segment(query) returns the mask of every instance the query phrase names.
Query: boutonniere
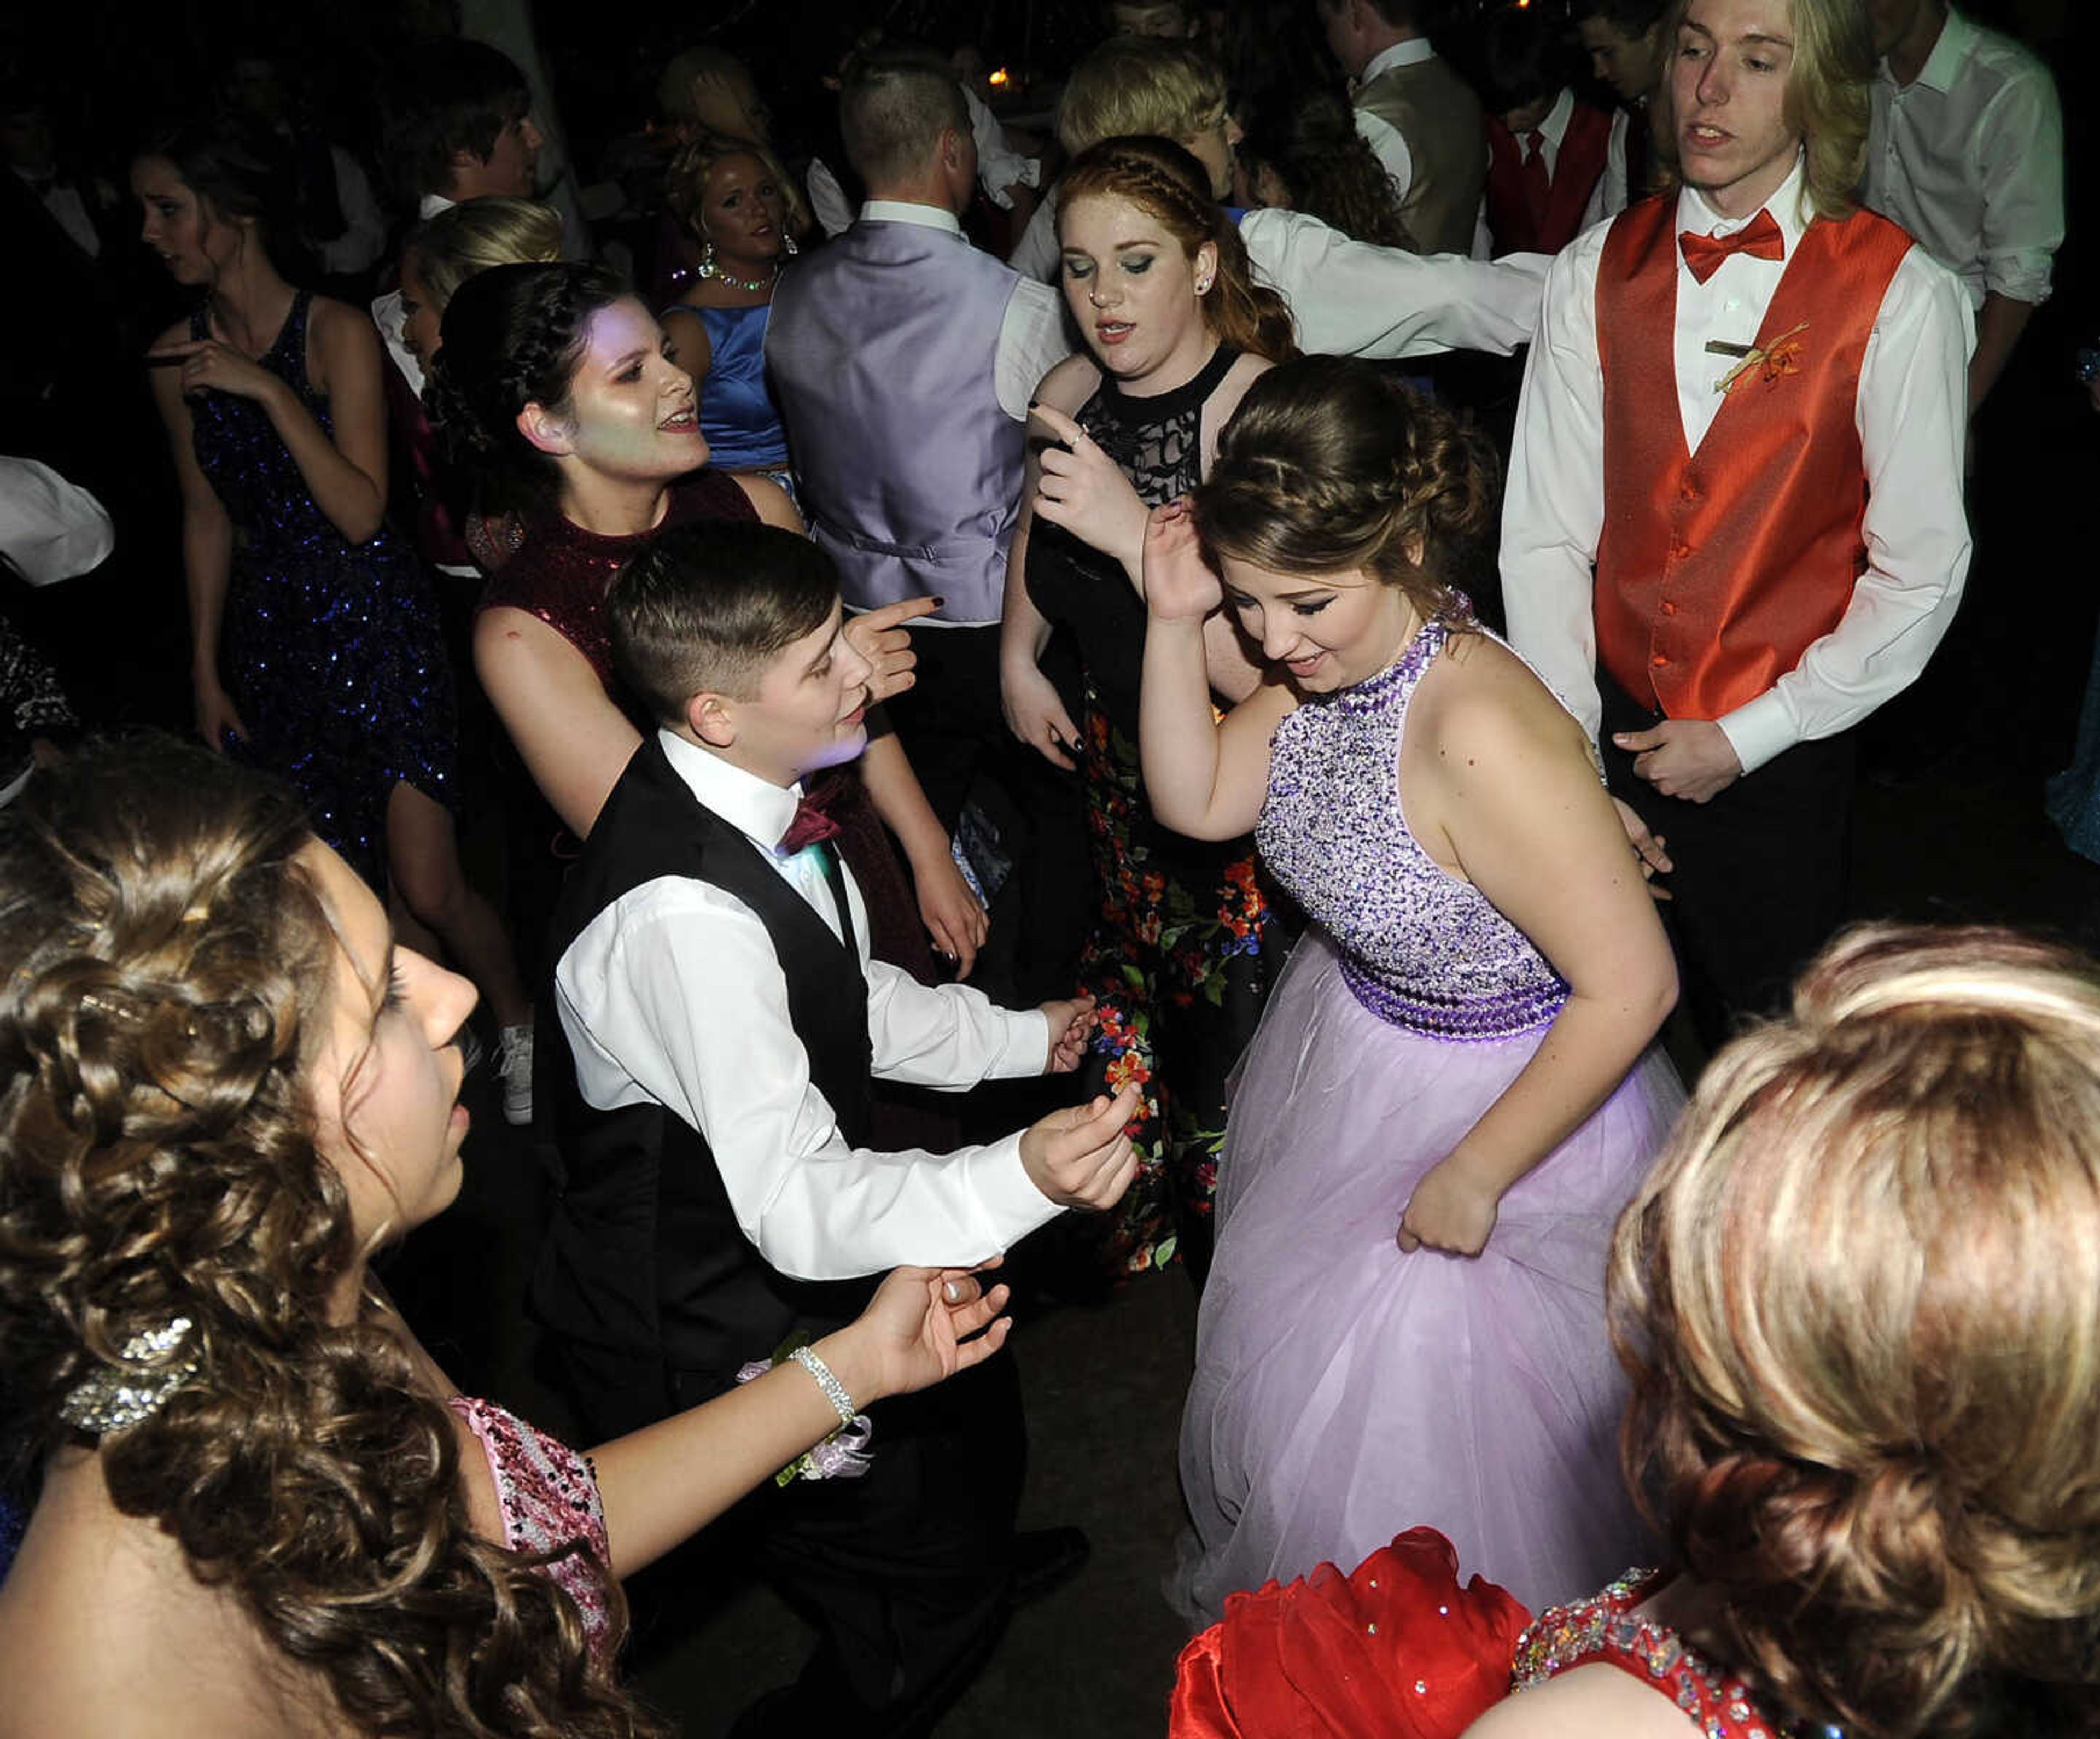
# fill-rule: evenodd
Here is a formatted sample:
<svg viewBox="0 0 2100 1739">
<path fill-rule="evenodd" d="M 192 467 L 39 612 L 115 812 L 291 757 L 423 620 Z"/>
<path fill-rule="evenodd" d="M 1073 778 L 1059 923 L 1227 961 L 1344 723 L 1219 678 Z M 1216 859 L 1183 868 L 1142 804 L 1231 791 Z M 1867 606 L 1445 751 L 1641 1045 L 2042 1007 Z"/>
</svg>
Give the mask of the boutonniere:
<svg viewBox="0 0 2100 1739">
<path fill-rule="evenodd" d="M 1762 347 L 1740 346 L 1715 340 L 1705 346 L 1709 352 L 1740 358 L 1736 364 L 1715 383 L 1715 391 L 1724 395 L 1732 394 L 1737 387 L 1760 379 L 1768 383 L 1798 372 L 1804 344 L 1800 335 L 1808 329 L 1804 320 Z"/>
</svg>

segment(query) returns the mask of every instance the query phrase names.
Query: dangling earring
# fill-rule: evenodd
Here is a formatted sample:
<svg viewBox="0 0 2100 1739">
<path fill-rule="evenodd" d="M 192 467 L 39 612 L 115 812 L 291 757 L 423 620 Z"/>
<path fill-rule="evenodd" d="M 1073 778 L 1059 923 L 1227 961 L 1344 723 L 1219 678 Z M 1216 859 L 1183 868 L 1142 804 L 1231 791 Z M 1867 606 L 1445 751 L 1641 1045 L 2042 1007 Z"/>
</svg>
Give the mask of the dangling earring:
<svg viewBox="0 0 2100 1739">
<path fill-rule="evenodd" d="M 782 232 L 784 256 L 790 258 L 796 256 L 799 252 L 799 247 L 792 233 L 783 228 Z"/>
<path fill-rule="evenodd" d="M 717 276 L 717 269 L 712 237 L 703 234 L 699 262 L 695 269 L 695 277 L 702 280 L 710 280 Z"/>
</svg>

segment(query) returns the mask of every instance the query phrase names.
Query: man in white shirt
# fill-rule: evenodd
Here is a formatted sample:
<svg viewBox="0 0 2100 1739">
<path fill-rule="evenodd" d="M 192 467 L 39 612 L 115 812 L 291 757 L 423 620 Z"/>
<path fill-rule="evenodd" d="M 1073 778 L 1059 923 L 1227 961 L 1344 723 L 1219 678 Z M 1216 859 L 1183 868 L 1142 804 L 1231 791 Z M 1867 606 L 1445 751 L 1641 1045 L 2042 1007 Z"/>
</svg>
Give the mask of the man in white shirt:
<svg viewBox="0 0 2100 1739">
<path fill-rule="evenodd" d="M 1403 150 L 1383 160 L 1400 193 L 1401 217 L 1422 251 L 1431 254 L 1464 253 L 1469 249 L 1485 180 L 1481 104 L 1465 80 L 1436 54 L 1418 22 L 1416 0 L 1316 0 L 1330 48 L 1354 82 L 1356 104 L 1387 122 L 1398 134 Z"/>
<path fill-rule="evenodd" d="M 2056 89 L 2047 66 L 2022 44 L 1977 24 L 1942 0 L 1872 0 L 1879 63 L 1872 89 L 1873 117 L 1864 193 L 1864 204 L 1902 225 L 1932 254 L 1961 277 L 1975 313 L 1976 347 L 1969 369 L 1969 407 L 1973 414 L 1998 379 L 2034 309 L 2049 294 L 2052 259 L 2065 234 L 2062 123 Z"/>
<path fill-rule="evenodd" d="M 467 38 L 445 38 L 422 45 L 390 104 L 387 149 L 403 192 L 416 200 L 418 219 L 426 219 L 458 203 L 483 196 L 533 196 L 541 136 L 532 117 L 532 93 L 524 75 L 501 51 Z M 423 387 L 423 369 L 404 342 L 400 294 L 396 289 L 373 300 L 372 314 L 395 368 L 418 398 Z"/>
<path fill-rule="evenodd" d="M 1238 214 L 1238 228 L 1256 280 L 1281 294 L 1290 307 L 1300 349 L 1308 352 L 1392 360 L 1464 349 L 1507 355 L 1529 341 L 1536 323 L 1539 289 L 1547 261 L 1538 254 L 1514 254 L 1491 263 L 1458 254 L 1432 256 L 1359 242 L 1303 213 L 1266 207 Z M 1151 39 L 1121 39 L 1102 45 L 1075 68 L 1060 104 L 1059 140 L 1073 156 L 1103 139 L 1123 134 L 1155 135 L 1183 144 L 1210 170 L 1214 197 L 1229 199 L 1236 128 L 1227 109 L 1224 74 L 1208 56 L 1189 44 Z M 1036 225 L 1023 241 L 1032 254 L 1026 267 L 1019 249 L 1009 263 L 1053 277 L 1057 271 L 1053 190 L 1037 213 L 1045 255 L 1035 259 Z"/>
<path fill-rule="evenodd" d="M 1842 104 L 1817 109 L 1815 89 L 1865 85 L 1873 64 L 1864 16 L 1851 0 L 1689 0 L 1670 66 L 1683 191 L 1644 201 L 1573 243 L 1553 264 L 1519 410 L 1500 558 L 1511 638 L 1601 744 L 1612 788 L 1650 870 L 1667 872 L 1688 1004 L 1709 1042 L 1776 991 L 1842 916 L 1853 767 L 1851 727 L 1917 678 L 1953 614 L 1970 552 L 1959 484 L 1970 322 L 1959 284 L 1892 223 L 1847 205 L 1865 141 Z"/>
<path fill-rule="evenodd" d="M 614 658 L 623 679 L 660 722 L 611 794 L 566 887 L 553 926 L 554 998 L 573 1068 L 552 1084 L 561 1189 L 534 1293 L 593 1432 L 625 1432 L 727 1389 L 742 1369 L 851 1313 L 881 1270 L 942 1251 L 964 1267 L 987 1260 L 1070 1204 L 1105 1208 L 1127 1189 L 1136 1162 L 1124 1128 L 1137 1092 L 1055 1113 L 1017 1136 L 945 1154 L 869 1148 L 871 1075 L 941 1088 L 1076 1067 L 1093 1022 L 1090 1004 L 1065 1001 L 1011 1013 L 960 984 L 929 988 L 870 956 L 866 909 L 802 781 L 861 752 L 870 668 L 843 636 L 836 571 L 820 550 L 796 534 L 756 524 L 704 523 L 677 527 L 653 540 L 615 581 L 607 607 Z M 1010 1362 L 994 1361 L 938 1400 L 876 1404 L 867 1471 L 816 1491 L 796 1481 L 748 1507 L 763 1563 L 825 1635 L 811 1671 L 767 1706 L 767 1732 L 923 1731 L 990 1644 L 1008 1595 L 1024 1437 Z"/>
</svg>

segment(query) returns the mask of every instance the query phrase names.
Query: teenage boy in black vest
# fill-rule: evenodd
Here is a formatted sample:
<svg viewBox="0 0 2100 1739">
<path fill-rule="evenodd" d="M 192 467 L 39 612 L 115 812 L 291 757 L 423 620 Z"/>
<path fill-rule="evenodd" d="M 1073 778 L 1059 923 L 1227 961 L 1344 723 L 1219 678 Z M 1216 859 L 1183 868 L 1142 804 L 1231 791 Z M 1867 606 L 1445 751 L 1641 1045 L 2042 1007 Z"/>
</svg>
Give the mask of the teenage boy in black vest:
<svg viewBox="0 0 2100 1739">
<path fill-rule="evenodd" d="M 702 523 L 668 531 L 629 561 L 607 599 L 615 663 L 660 722 L 611 792 L 565 890 L 554 924 L 554 998 L 574 1067 L 556 1085 L 556 1128 L 564 1175 L 535 1291 L 592 1430 L 629 1430 L 730 1387 L 741 1367 L 849 1317 L 881 1273 L 900 1262 L 978 1265 L 1068 1207 L 1107 1207 L 1123 1193 L 1136 1164 L 1124 1129 L 1136 1092 L 1058 1112 L 1007 1140 L 947 1154 L 867 1150 L 871 1076 L 959 1090 L 985 1079 L 1075 1069 L 1094 1020 L 1083 1001 L 1008 1012 L 961 984 L 929 988 L 870 956 L 861 895 L 801 794 L 802 777 L 861 752 L 868 665 L 843 638 L 836 575 L 827 556 L 803 537 L 760 525 Z M 1006 1609 L 1025 1444 L 1016 1377 L 1002 1359 L 929 1394 L 876 1404 L 867 1472 L 766 1490 L 751 1507 L 762 1563 L 796 1604 L 818 1616 L 823 1640 L 801 1681 L 748 1711 L 739 1732 L 918 1732 L 983 1659 Z"/>
</svg>

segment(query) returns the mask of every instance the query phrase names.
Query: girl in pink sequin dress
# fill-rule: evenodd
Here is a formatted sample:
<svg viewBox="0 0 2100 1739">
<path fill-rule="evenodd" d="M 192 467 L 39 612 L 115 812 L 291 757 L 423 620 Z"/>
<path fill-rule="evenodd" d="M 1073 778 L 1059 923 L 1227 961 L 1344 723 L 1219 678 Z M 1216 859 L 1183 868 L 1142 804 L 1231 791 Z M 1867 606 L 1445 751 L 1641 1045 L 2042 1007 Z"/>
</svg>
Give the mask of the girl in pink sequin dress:
<svg viewBox="0 0 2100 1739">
<path fill-rule="evenodd" d="M 845 1466 L 838 1443 L 804 1457 L 870 1401 L 928 1386 L 998 1349 L 1004 1291 L 960 1270 L 898 1269 L 857 1320 L 726 1395 L 581 1456 L 491 1401 L 461 1396 L 368 1273 L 372 1253 L 442 1211 L 458 1192 L 467 1124 L 456 1036 L 475 998 L 468 982 L 392 942 L 376 896 L 310 828 L 291 795 L 206 751 L 160 740 L 94 748 L 30 782 L 0 822 L 0 1045 L 9 1079 L 0 1110 L 0 1393 L 42 1468 L 42 1490 L 0 1596 L 0 1732 L 342 1735 L 399 1732 L 632 1736 L 665 1732 L 613 1676 L 624 1618 L 615 1580 L 677 1545 L 779 1470 Z"/>
</svg>

